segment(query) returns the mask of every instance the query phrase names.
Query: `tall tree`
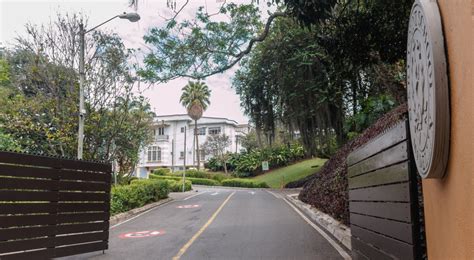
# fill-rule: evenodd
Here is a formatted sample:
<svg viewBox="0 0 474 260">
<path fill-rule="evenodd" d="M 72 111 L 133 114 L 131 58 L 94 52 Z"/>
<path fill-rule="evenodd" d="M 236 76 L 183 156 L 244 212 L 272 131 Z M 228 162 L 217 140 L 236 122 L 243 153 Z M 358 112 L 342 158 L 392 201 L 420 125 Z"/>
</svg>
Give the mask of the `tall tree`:
<svg viewBox="0 0 474 260">
<path fill-rule="evenodd" d="M 198 82 L 189 81 L 187 85 L 182 88 L 182 94 L 180 98 L 181 103 L 187 110 L 189 116 L 194 120 L 195 126 L 194 132 L 196 145 L 196 151 L 197 163 L 198 171 L 200 168 L 200 152 L 199 148 L 198 135 L 197 120 L 201 118 L 204 112 L 210 104 L 210 96 L 211 92 L 207 85 L 203 82 L 197 81 Z"/>
<path fill-rule="evenodd" d="M 203 149 L 205 150 L 206 154 L 210 154 L 214 156 L 220 163 L 224 165 L 224 170 L 226 174 L 227 172 L 227 162 L 229 158 L 230 155 L 226 152 L 226 149 L 231 145 L 231 141 L 228 135 L 223 134 L 221 135 L 212 135 L 208 136 L 206 141 L 203 145 Z"/>
<path fill-rule="evenodd" d="M 59 14 L 46 25 L 27 24 L 25 33 L 18 37 L 12 48 L 0 50 L 0 131 L 3 139 L 13 138 L 23 151 L 71 157 L 75 157 L 77 144 L 78 78 L 77 72 L 79 23 L 88 19 L 79 15 Z M 85 142 L 84 159 L 118 161 L 121 176 L 127 176 L 132 172 L 136 163 L 139 150 L 148 144 L 153 115 L 146 99 L 135 94 L 132 90 L 137 79 L 134 75 L 133 62 L 134 51 L 125 48 L 122 39 L 115 34 L 100 31 L 96 31 L 86 38 L 86 86 L 85 90 L 87 118 L 85 128 Z"/>
</svg>

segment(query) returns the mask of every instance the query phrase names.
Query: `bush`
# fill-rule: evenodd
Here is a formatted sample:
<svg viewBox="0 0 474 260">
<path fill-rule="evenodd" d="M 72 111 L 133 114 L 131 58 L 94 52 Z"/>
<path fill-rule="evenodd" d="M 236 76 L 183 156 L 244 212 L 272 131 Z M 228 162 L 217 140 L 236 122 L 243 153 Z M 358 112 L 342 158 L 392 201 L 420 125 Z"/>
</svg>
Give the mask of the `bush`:
<svg viewBox="0 0 474 260">
<path fill-rule="evenodd" d="M 182 192 L 183 186 L 183 181 L 181 180 L 178 181 L 169 179 L 170 180 L 166 180 L 169 184 L 170 188 L 170 192 Z M 188 191 L 192 189 L 192 182 L 188 180 L 186 180 L 185 183 L 185 191 Z"/>
<path fill-rule="evenodd" d="M 186 177 L 186 178 L 187 181 L 191 181 L 192 184 L 200 185 L 217 186 L 220 184 L 218 181 L 212 179 L 200 178 Z M 178 176 L 161 176 L 150 174 L 150 179 L 162 179 L 179 181 L 182 180 L 182 177 Z"/>
<path fill-rule="evenodd" d="M 130 210 L 136 208 L 144 206 L 146 204 L 157 201 L 161 199 L 167 198 L 169 191 L 170 187 L 168 181 L 158 180 L 135 180 L 129 185 L 122 185 L 114 186 L 111 191 L 111 213 L 112 215 Z"/>
<path fill-rule="evenodd" d="M 216 181 L 216 180 L 201 178 L 186 178 L 189 180 L 194 184 L 199 185 L 216 186 L 220 185 L 220 182 Z"/>
<path fill-rule="evenodd" d="M 162 175 L 160 176 L 167 175 L 171 172 L 169 168 L 157 168 L 159 169 L 155 169 L 153 172 L 153 174 L 158 175 Z"/>
<path fill-rule="evenodd" d="M 232 154 L 229 160 L 229 164 L 234 170 L 234 175 L 237 177 L 249 177 L 258 175 L 262 173 L 261 165 L 262 161 L 268 161 L 270 168 L 276 168 L 284 166 L 304 158 L 304 148 L 300 145 L 295 144 L 291 146 L 283 146 L 261 149 L 255 149 L 250 152 L 243 154 Z"/>
<path fill-rule="evenodd" d="M 225 174 L 219 173 L 213 173 L 195 170 L 187 170 L 186 173 L 186 178 L 195 178 L 210 179 L 215 180 L 219 182 L 223 181 L 222 180 L 230 178 L 230 176 Z M 169 175 L 172 176 L 181 177 L 183 173 L 182 171 L 180 171 L 176 172 Z"/>
<path fill-rule="evenodd" d="M 211 178 L 209 173 L 202 171 L 200 171 L 192 169 L 190 170 L 186 170 L 186 177 L 201 178 L 205 178 L 209 179 Z M 176 176 L 182 176 L 183 172 L 184 171 L 178 171 L 171 174 L 169 175 Z"/>
<path fill-rule="evenodd" d="M 227 179 L 222 181 L 222 185 L 224 186 L 233 187 L 238 187 L 257 188 L 269 188 L 269 186 L 264 182 L 255 181 L 247 179 L 243 179 L 236 178 L 232 179 Z"/>
<path fill-rule="evenodd" d="M 211 171 L 222 171 L 224 170 L 223 166 L 219 160 L 217 158 L 213 157 L 212 157 L 205 163 L 204 167 L 210 170 Z"/>
</svg>

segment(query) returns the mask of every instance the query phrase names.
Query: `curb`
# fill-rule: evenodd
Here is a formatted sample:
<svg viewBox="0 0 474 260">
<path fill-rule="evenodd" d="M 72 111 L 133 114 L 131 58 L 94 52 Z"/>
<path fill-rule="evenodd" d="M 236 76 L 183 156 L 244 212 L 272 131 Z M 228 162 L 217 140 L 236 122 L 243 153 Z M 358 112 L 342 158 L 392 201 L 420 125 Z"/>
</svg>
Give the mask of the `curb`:
<svg viewBox="0 0 474 260">
<path fill-rule="evenodd" d="M 133 209 L 126 212 L 120 213 L 111 217 L 110 216 L 109 225 L 111 227 L 119 223 L 127 220 L 134 217 L 139 214 L 151 209 L 167 203 L 172 201 L 174 199 L 170 198 L 166 198 L 156 202 L 148 204 L 142 207 Z"/>
<path fill-rule="evenodd" d="M 290 195 L 285 195 L 291 203 L 304 212 L 305 216 L 306 215 L 319 226 L 322 228 L 342 245 L 350 252 L 351 250 L 351 232 L 350 228 L 336 220 L 327 214 L 320 211 L 314 207 L 299 200 L 297 194 L 292 194 Z"/>
</svg>

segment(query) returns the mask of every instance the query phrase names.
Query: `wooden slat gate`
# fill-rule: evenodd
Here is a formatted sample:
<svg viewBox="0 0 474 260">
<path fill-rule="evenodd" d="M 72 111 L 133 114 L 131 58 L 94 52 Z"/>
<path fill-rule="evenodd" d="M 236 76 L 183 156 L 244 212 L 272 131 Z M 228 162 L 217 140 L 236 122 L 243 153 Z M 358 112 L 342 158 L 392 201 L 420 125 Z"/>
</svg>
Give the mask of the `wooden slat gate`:
<svg viewBox="0 0 474 260">
<path fill-rule="evenodd" d="M 108 242 L 111 169 L 111 165 L 107 164 L 6 152 L 0 152 L 0 259 L 24 259 L 30 257 L 34 259 L 42 259 L 66 256 L 88 252 L 104 250 L 108 248 Z"/>
<path fill-rule="evenodd" d="M 349 183 L 349 204 L 352 240 L 353 259 L 420 259 L 423 254 L 420 244 L 420 237 L 417 171 L 411 151 L 407 121 L 403 120 L 392 128 L 350 154 L 347 159 Z"/>
</svg>

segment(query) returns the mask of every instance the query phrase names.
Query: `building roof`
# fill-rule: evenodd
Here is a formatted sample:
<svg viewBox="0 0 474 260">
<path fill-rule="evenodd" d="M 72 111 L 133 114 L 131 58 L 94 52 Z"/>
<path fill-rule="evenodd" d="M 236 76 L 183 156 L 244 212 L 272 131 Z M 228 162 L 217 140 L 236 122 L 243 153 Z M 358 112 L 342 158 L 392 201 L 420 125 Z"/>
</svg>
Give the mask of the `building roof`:
<svg viewBox="0 0 474 260">
<path fill-rule="evenodd" d="M 220 117 L 213 117 L 203 116 L 196 122 L 199 124 L 210 124 L 223 123 L 232 125 L 236 126 L 240 125 L 234 120 L 226 118 Z M 154 118 L 155 123 L 160 123 L 163 121 L 167 122 L 172 121 L 194 121 L 186 114 L 174 114 L 170 115 L 159 115 Z"/>
</svg>

